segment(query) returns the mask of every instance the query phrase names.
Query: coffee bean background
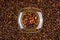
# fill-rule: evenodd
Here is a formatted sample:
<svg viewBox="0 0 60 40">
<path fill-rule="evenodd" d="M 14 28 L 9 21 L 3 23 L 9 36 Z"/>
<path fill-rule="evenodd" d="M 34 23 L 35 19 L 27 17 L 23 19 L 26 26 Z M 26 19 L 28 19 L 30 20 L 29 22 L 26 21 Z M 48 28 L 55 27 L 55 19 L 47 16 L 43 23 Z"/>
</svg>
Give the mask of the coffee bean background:
<svg viewBox="0 0 60 40">
<path fill-rule="evenodd" d="M 0 0 L 0 40 L 60 40 L 60 0 Z M 18 17 L 19 11 L 22 7 L 23 9 L 25 7 L 36 7 L 41 9 L 42 10 L 43 18 L 44 18 L 43 21 L 43 27 L 40 29 L 42 30 L 37 33 L 21 33 L 20 28 L 17 21 Z"/>
</svg>

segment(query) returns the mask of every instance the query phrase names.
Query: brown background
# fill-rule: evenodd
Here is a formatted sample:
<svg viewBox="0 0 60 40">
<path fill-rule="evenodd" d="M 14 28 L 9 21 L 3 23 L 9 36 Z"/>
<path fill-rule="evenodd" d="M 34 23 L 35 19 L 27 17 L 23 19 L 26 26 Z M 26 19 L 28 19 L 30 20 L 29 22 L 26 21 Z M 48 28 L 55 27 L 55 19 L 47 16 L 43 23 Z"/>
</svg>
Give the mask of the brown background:
<svg viewBox="0 0 60 40">
<path fill-rule="evenodd" d="M 60 0 L 0 0 L 0 40 L 60 40 Z M 19 11 L 22 7 L 23 9 L 25 7 L 36 7 L 41 9 L 42 11 L 42 12 L 44 19 L 43 27 L 40 29 L 42 30 L 37 33 L 22 33 L 20 32 L 20 28 L 19 28 L 17 20 L 18 18 Z"/>
</svg>

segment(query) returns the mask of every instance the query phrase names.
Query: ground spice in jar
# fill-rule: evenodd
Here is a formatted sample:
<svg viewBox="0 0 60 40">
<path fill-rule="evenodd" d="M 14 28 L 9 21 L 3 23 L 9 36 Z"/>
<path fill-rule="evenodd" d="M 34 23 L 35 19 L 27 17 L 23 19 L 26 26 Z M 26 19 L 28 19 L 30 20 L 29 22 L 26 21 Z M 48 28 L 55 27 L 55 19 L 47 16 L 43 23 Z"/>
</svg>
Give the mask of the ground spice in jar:
<svg viewBox="0 0 60 40">
<path fill-rule="evenodd" d="M 23 14 L 22 21 L 23 26 L 27 28 L 36 28 L 38 25 L 39 21 L 38 14 L 36 13 L 31 12 L 27 12 Z"/>
</svg>

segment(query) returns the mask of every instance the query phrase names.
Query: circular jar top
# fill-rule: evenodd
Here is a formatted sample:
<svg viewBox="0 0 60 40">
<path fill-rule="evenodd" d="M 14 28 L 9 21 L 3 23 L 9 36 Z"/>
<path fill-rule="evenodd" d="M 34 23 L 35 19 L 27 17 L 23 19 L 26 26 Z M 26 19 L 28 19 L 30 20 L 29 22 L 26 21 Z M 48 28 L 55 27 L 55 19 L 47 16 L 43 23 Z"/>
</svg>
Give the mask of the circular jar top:
<svg viewBox="0 0 60 40">
<path fill-rule="evenodd" d="M 32 7 L 28 7 L 21 9 L 19 13 L 18 19 L 18 23 L 22 32 L 34 33 L 38 31 L 40 30 L 38 29 L 41 29 L 43 22 L 43 18 L 41 9 L 36 8 Z"/>
</svg>

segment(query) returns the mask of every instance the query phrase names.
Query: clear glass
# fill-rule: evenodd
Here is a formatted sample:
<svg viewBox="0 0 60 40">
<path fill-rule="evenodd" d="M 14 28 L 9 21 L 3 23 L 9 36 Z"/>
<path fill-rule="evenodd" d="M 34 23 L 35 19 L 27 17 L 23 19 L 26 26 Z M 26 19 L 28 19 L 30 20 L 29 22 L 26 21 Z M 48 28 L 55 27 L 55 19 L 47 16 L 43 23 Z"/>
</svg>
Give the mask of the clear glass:
<svg viewBox="0 0 60 40">
<path fill-rule="evenodd" d="M 42 27 L 43 23 L 43 21 L 42 10 L 38 8 L 31 7 L 28 7 L 21 9 L 18 16 L 18 23 L 20 27 L 21 31 L 21 32 L 26 33 L 34 33 L 39 32 Z"/>
</svg>

